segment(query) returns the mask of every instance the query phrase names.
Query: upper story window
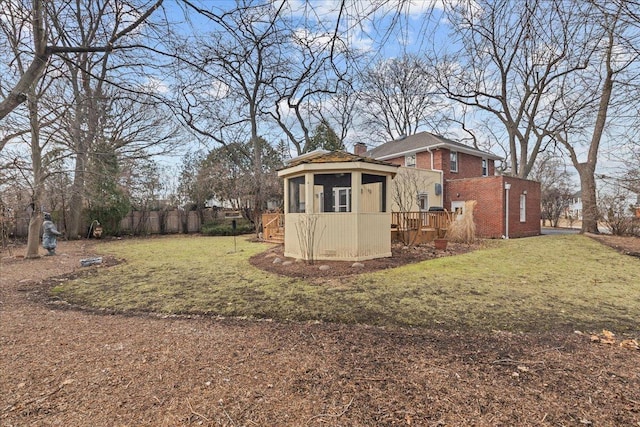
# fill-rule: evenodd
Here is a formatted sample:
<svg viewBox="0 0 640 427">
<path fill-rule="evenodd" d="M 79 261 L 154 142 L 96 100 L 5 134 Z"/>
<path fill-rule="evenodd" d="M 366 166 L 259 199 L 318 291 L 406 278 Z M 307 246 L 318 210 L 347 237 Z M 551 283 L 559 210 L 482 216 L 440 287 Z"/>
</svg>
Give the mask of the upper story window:
<svg viewBox="0 0 640 427">
<path fill-rule="evenodd" d="M 458 153 L 454 151 L 451 151 L 450 154 L 450 171 L 453 172 L 458 172 Z"/>
<path fill-rule="evenodd" d="M 416 167 L 416 154 L 411 154 L 413 155 L 409 155 L 405 156 L 405 166 L 408 167 Z"/>
<path fill-rule="evenodd" d="M 488 160 L 485 158 L 483 158 L 482 161 L 482 176 L 488 176 Z"/>
</svg>

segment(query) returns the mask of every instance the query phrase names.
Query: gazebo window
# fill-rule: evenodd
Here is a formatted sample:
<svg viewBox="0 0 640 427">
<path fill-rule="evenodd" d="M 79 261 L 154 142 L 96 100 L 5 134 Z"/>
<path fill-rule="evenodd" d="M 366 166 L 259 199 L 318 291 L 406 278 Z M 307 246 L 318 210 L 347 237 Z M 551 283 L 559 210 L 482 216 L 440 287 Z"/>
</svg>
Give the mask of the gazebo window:
<svg viewBox="0 0 640 427">
<path fill-rule="evenodd" d="M 351 173 L 336 173 L 332 174 L 314 174 L 314 212 L 351 212 Z"/>
<path fill-rule="evenodd" d="M 288 209 L 289 213 L 305 213 L 305 176 L 299 176 L 301 177 L 292 178 L 288 180 L 289 189 L 288 194 L 289 204 Z"/>
<path fill-rule="evenodd" d="M 364 213 L 382 212 L 386 212 L 386 176 L 362 173 L 361 206 L 360 211 Z"/>
</svg>

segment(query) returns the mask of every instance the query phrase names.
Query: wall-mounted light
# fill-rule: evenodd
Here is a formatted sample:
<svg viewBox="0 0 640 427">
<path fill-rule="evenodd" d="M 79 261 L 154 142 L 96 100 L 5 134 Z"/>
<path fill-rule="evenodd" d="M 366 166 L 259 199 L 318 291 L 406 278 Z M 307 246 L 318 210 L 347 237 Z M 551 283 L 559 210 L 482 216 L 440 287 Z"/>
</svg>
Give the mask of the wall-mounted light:
<svg viewBox="0 0 640 427">
<path fill-rule="evenodd" d="M 456 197 L 460 197 L 460 193 L 456 193 Z"/>
<path fill-rule="evenodd" d="M 521 193 L 524 195 L 527 195 L 527 190 L 525 190 Z"/>
</svg>

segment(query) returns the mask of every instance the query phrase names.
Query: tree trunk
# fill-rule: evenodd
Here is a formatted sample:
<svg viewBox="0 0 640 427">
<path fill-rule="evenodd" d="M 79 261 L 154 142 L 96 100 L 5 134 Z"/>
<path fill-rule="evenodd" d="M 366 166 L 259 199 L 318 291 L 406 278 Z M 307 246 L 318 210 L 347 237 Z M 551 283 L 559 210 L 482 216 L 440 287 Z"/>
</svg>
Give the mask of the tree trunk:
<svg viewBox="0 0 640 427">
<path fill-rule="evenodd" d="M 32 195 L 33 211 L 31 212 L 28 231 L 27 245 L 25 258 L 39 258 L 39 239 L 40 227 L 42 222 L 41 211 L 44 182 L 44 172 L 42 166 L 42 149 L 40 145 L 40 129 L 37 97 L 34 90 L 30 88 L 28 98 L 29 117 L 31 133 L 31 156 L 33 172 L 33 191 Z"/>
<path fill-rule="evenodd" d="M 580 176 L 581 188 L 582 208 L 583 218 L 582 222 L 581 233 L 599 233 L 598 226 L 598 219 L 599 217 L 597 203 L 596 188 L 594 168 L 586 162 L 575 166 Z"/>
<path fill-rule="evenodd" d="M 42 221 L 42 216 L 38 209 L 34 209 L 30 217 L 28 232 L 27 247 L 25 257 L 27 259 L 39 258 L 40 256 L 39 252 L 40 234 L 41 227 Z"/>
<path fill-rule="evenodd" d="M 82 212 L 84 201 L 83 195 L 85 183 L 85 167 L 87 155 L 83 150 L 78 150 L 76 160 L 73 184 L 72 185 L 72 193 L 69 205 L 69 222 L 67 232 L 67 238 L 71 240 L 78 239 L 82 233 L 80 232 L 82 217 Z"/>
</svg>

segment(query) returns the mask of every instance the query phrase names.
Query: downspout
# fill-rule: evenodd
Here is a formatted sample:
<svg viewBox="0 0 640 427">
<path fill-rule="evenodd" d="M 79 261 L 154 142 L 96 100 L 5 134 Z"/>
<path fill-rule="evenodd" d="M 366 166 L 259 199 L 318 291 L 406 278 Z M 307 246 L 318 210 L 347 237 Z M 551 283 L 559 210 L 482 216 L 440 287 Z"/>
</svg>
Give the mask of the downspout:
<svg viewBox="0 0 640 427">
<path fill-rule="evenodd" d="M 438 170 L 440 177 L 441 194 L 440 196 L 441 200 L 441 204 L 444 209 L 445 199 L 444 180 L 443 175 L 444 177 L 444 173 L 442 170 Z M 427 152 L 429 152 L 430 156 L 431 170 L 434 171 L 434 154 L 431 148 L 433 147 L 427 147 Z"/>
<path fill-rule="evenodd" d="M 430 154 L 431 170 L 434 170 L 434 156 L 432 150 L 431 152 L 431 147 L 427 147 L 427 152 L 431 153 Z"/>
<path fill-rule="evenodd" d="M 504 186 L 505 192 L 505 216 L 506 214 L 505 223 L 505 234 L 504 238 L 509 240 L 509 191 L 511 187 L 511 184 L 505 182 Z"/>
</svg>

